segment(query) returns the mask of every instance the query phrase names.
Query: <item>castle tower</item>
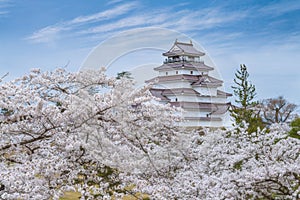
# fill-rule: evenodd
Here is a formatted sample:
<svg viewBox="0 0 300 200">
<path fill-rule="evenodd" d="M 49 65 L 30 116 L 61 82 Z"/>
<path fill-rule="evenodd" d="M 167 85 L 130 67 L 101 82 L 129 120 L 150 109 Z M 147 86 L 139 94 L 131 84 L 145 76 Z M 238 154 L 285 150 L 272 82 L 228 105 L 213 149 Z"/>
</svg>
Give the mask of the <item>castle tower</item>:
<svg viewBox="0 0 300 200">
<path fill-rule="evenodd" d="M 159 76 L 145 82 L 154 82 L 154 87 L 150 90 L 152 94 L 160 99 L 161 103 L 168 103 L 176 107 L 180 107 L 184 110 L 183 114 L 184 120 L 181 125 L 191 127 L 203 126 L 208 127 L 219 127 L 224 126 L 224 119 L 228 113 L 228 108 L 230 104 L 226 98 L 232 95 L 220 90 L 223 84 L 223 81 L 210 76 L 209 72 L 215 69 L 206 65 L 202 59 L 202 57 L 206 54 L 195 49 L 191 41 L 188 43 L 184 43 L 176 41 L 170 50 L 162 54 L 162 55 L 166 57 L 164 63 L 160 66 L 153 69 L 159 72 Z"/>
</svg>

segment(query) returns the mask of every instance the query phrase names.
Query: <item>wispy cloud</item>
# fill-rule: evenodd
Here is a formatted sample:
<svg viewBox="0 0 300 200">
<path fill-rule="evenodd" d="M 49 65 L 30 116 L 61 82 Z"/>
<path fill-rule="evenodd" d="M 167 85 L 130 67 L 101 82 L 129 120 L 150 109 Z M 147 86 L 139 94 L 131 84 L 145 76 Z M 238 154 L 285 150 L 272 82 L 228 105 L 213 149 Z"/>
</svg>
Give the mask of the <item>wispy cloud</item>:
<svg viewBox="0 0 300 200">
<path fill-rule="evenodd" d="M 274 15 L 276 16 L 281 15 L 286 13 L 295 11 L 300 10 L 300 4 L 299 0 L 295 0 L 297 1 L 284 1 L 277 3 L 274 4 L 274 3 L 261 8 L 259 11 L 266 14 Z"/>
<path fill-rule="evenodd" d="M 202 31 L 214 28 L 224 27 L 229 23 L 234 23 L 241 20 L 246 17 L 249 13 L 240 11 L 234 11 L 228 12 L 223 10 L 222 7 L 205 8 L 194 10 L 196 9 L 186 9 L 186 4 L 176 5 L 158 9 L 156 8 L 149 9 L 149 8 L 135 2 L 130 3 L 120 3 L 114 7 L 91 15 L 81 16 L 75 18 L 64 22 L 45 27 L 35 32 L 30 36 L 25 38 L 33 42 L 40 43 L 46 43 L 57 40 L 64 35 L 78 36 L 85 40 L 91 40 L 91 38 L 98 38 L 104 35 L 110 34 L 112 35 L 120 31 L 123 31 L 130 28 L 138 28 L 152 26 L 172 29 L 178 31 L 182 31 L 188 33 L 195 31 Z"/>
<path fill-rule="evenodd" d="M 81 31 L 81 34 L 96 34 L 108 32 L 113 32 L 118 30 L 122 30 L 125 28 L 131 28 L 144 26 L 155 25 L 162 23 L 167 20 L 167 18 L 165 14 L 157 14 L 152 16 L 150 15 L 141 14 L 139 15 L 131 16 L 124 18 L 121 19 L 114 22 L 108 23 L 94 27 L 91 28 L 87 30 Z"/>
<path fill-rule="evenodd" d="M 59 38 L 59 33 L 63 31 L 63 30 L 67 30 L 69 28 L 65 27 L 56 25 L 54 26 L 49 26 L 41 29 L 34 33 L 30 36 L 26 38 L 26 39 L 31 41 L 35 43 L 50 43 Z"/>
<path fill-rule="evenodd" d="M 181 11 L 176 17 L 172 16 L 169 21 L 162 25 L 169 28 L 173 28 L 179 31 L 194 31 L 205 30 L 213 28 L 226 26 L 227 23 L 232 23 L 241 20 L 248 15 L 247 14 L 246 12 L 242 13 L 238 11 L 230 12 L 232 13 L 227 13 L 223 11 L 219 8 L 208 8 L 204 9 L 195 11 L 187 10 Z"/>
<path fill-rule="evenodd" d="M 1 11 L 0 9 L 0 16 L 3 15 L 7 14 L 9 12 L 7 11 Z"/>
<path fill-rule="evenodd" d="M 111 32 L 111 34 L 131 28 L 136 28 L 140 27 L 153 26 L 172 29 L 178 31 L 190 32 L 191 31 L 200 31 L 223 26 L 227 23 L 235 22 L 240 20 L 247 15 L 247 13 L 233 12 L 230 14 L 222 12 L 222 10 L 218 8 L 211 9 L 189 10 L 171 10 L 175 8 L 165 8 L 167 9 L 154 10 L 146 11 L 142 13 L 136 13 L 112 22 L 105 23 L 91 27 L 87 29 L 79 32 L 81 35 L 90 34 L 88 35 L 97 34 L 101 34 Z M 171 15 L 168 13 L 174 13 Z"/>
<path fill-rule="evenodd" d="M 8 7 L 10 7 L 12 3 L 11 0 L 0 0 L 0 17 L 3 16 L 7 15 L 9 12 Z"/>
<path fill-rule="evenodd" d="M 102 11 L 95 14 L 90 15 L 80 16 L 68 21 L 66 21 L 45 27 L 35 32 L 31 35 L 25 38 L 26 39 L 32 42 L 37 43 L 45 43 L 52 42 L 56 39 L 60 38 L 60 34 L 67 31 L 75 31 L 78 29 L 85 29 L 88 24 L 97 22 L 101 22 L 107 20 L 113 19 L 126 13 L 135 8 L 137 4 L 134 2 L 130 3 L 128 3 L 117 6 L 113 8 Z"/>
<path fill-rule="evenodd" d="M 0 7 L 4 6 L 3 5 L 8 3 L 12 1 L 10 0 L 0 0 Z"/>
<path fill-rule="evenodd" d="M 122 0 L 109 0 L 107 4 L 108 5 L 110 5 L 122 2 Z"/>
<path fill-rule="evenodd" d="M 91 15 L 77 17 L 74 19 L 66 23 L 73 25 L 72 24 L 88 23 L 97 22 L 109 19 L 114 18 L 121 15 L 126 13 L 131 10 L 135 8 L 138 5 L 134 2 L 130 3 L 128 3 L 121 5 L 118 6 L 108 10 Z"/>
</svg>

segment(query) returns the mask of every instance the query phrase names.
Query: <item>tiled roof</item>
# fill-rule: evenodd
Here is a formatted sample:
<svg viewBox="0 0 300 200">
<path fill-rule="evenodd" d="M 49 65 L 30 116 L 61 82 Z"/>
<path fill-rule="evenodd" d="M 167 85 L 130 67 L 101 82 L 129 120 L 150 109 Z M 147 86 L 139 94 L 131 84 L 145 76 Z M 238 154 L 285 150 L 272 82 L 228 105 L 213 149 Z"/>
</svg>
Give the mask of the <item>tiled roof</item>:
<svg viewBox="0 0 300 200">
<path fill-rule="evenodd" d="M 158 67 L 154 68 L 154 70 L 159 71 L 169 70 L 184 69 L 190 70 L 191 68 L 192 70 L 195 69 L 201 71 L 209 71 L 213 70 L 213 68 L 203 63 L 205 62 L 195 62 L 179 61 L 180 62 L 166 63 Z"/>
<path fill-rule="evenodd" d="M 183 88 L 167 89 L 163 89 L 151 88 L 150 91 L 152 95 L 156 97 L 161 99 L 163 101 L 170 101 L 170 100 L 167 96 L 173 95 L 184 94 L 201 95 L 198 92 L 191 88 Z"/>
<path fill-rule="evenodd" d="M 159 98 L 162 100 L 167 101 L 171 100 L 167 97 L 169 96 L 176 95 L 184 95 L 182 94 L 188 95 L 203 96 L 207 96 L 211 97 L 208 95 L 204 95 L 200 94 L 200 93 L 192 88 L 179 88 L 165 89 L 151 88 L 150 91 L 154 96 Z M 232 94 L 228 93 L 218 90 L 217 91 L 217 97 L 223 97 L 225 98 L 229 96 L 232 96 Z"/>
<path fill-rule="evenodd" d="M 159 76 L 146 81 L 146 83 L 152 82 L 156 82 L 156 81 L 160 82 L 169 81 L 173 81 L 186 80 L 192 82 L 190 83 L 197 81 L 198 79 L 198 75 L 191 75 L 183 74 L 179 74 L 177 75 L 163 76 Z"/>
<path fill-rule="evenodd" d="M 213 115 L 214 114 L 224 114 L 228 109 L 230 105 L 230 103 L 221 103 L 201 102 L 170 102 L 170 99 L 166 96 L 170 95 L 183 94 L 181 93 L 189 94 L 200 95 L 198 92 L 190 88 L 186 88 L 166 89 L 159 89 L 154 88 L 150 89 L 151 94 L 154 96 L 161 99 L 162 101 L 166 101 L 170 103 L 171 105 L 176 107 L 180 107 L 184 109 L 190 109 L 209 112 Z"/>
<path fill-rule="evenodd" d="M 217 114 L 223 114 L 227 112 L 231 104 L 232 103 L 226 103 L 228 104 L 218 105 L 216 106 L 219 108 L 211 113 L 212 115 Z"/>
<path fill-rule="evenodd" d="M 200 95 L 200 93 L 191 88 L 175 88 L 173 89 L 168 89 L 164 90 L 162 94 L 165 95 L 170 95 L 183 94 L 187 94 Z"/>
<path fill-rule="evenodd" d="M 217 79 L 209 76 L 207 75 L 200 75 L 198 80 L 197 81 L 192 83 L 191 85 L 195 86 L 199 85 L 204 86 L 210 86 L 214 87 L 214 86 L 218 87 L 216 86 L 221 86 L 223 82 L 223 81 Z"/>
<path fill-rule="evenodd" d="M 152 95 L 162 100 L 163 101 L 170 101 L 170 99 L 166 96 L 162 94 L 165 89 L 159 89 L 151 88 L 150 91 Z"/>
<path fill-rule="evenodd" d="M 179 42 L 175 41 L 175 42 L 171 49 L 167 52 L 163 53 L 164 56 L 169 56 L 184 55 L 199 56 L 203 56 L 206 54 L 202 52 L 201 52 L 194 48 L 192 43 L 187 43 Z"/>
<path fill-rule="evenodd" d="M 231 95 L 233 94 L 229 93 L 219 90 L 217 90 L 217 95 L 220 96 L 226 97 L 233 96 Z"/>
<path fill-rule="evenodd" d="M 192 86 L 198 86 L 217 87 L 222 85 L 223 81 L 217 79 L 209 76 L 207 75 L 193 75 L 183 74 L 179 74 L 177 75 L 163 76 L 159 76 L 146 81 L 146 83 L 154 82 L 163 83 L 161 82 L 172 81 L 176 81 L 185 80 L 191 83 Z"/>
</svg>

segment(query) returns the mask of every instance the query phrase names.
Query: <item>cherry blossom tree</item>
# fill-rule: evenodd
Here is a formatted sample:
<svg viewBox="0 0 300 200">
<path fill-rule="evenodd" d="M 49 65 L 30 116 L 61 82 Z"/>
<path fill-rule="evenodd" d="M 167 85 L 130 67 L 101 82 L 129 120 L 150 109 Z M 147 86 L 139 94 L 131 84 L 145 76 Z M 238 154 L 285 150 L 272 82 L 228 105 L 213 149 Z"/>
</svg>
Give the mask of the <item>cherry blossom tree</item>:
<svg viewBox="0 0 300 200">
<path fill-rule="evenodd" d="M 65 191 L 76 190 L 81 193 L 81 199 L 122 199 L 123 195 L 141 192 L 153 199 L 300 199 L 300 160 L 299 156 L 300 140 L 288 136 L 289 127 L 279 124 L 271 126 L 269 131 L 259 130 L 251 134 L 247 133 L 247 126 L 240 127 L 238 135 L 236 130 L 217 130 L 203 129 L 200 133 L 192 129 L 184 129 L 177 126 L 181 111 L 166 105 L 159 104 L 149 91 L 150 86 L 135 88 L 132 80 L 125 78 L 118 79 L 107 77 L 104 70 L 69 73 L 62 69 L 51 72 L 43 72 L 35 70 L 17 80 L 1 84 L 0 97 L 1 118 L 0 135 L 0 199 L 58 199 Z"/>
<path fill-rule="evenodd" d="M 190 146 L 185 146 L 184 155 L 184 162 L 180 163 L 170 176 L 164 179 L 152 178 L 140 184 L 139 189 L 147 193 L 152 193 L 154 199 L 295 199 L 299 199 L 300 195 L 300 157 L 299 153 L 300 143 L 299 139 L 288 137 L 288 126 L 278 124 L 270 127 L 270 132 L 260 131 L 250 134 L 245 131 L 247 127 L 243 131 L 238 133 L 234 131 L 222 130 L 215 131 L 205 130 L 205 135 L 199 135 L 197 132 L 191 133 L 184 143 Z"/>
<path fill-rule="evenodd" d="M 38 70 L 33 70 L 30 74 L 1 86 L 1 97 L 0 106 L 2 110 L 0 134 L 0 167 L 1 199 L 47 199 L 52 198 L 56 199 L 61 196 L 63 191 L 77 188 L 82 194 L 82 198 L 89 198 L 98 196 L 102 198 L 110 193 L 113 186 L 114 191 L 121 191 L 122 186 L 119 177 L 119 171 L 123 173 L 136 171 L 136 173 L 162 173 L 163 168 L 169 165 L 166 159 L 168 150 L 176 138 L 174 124 L 178 118 L 171 107 L 152 103 L 153 99 L 147 87 L 134 89 L 132 80 L 108 78 L 104 75 L 104 71 L 88 71 L 76 73 L 69 73 L 61 69 L 55 71 L 42 73 Z"/>
</svg>

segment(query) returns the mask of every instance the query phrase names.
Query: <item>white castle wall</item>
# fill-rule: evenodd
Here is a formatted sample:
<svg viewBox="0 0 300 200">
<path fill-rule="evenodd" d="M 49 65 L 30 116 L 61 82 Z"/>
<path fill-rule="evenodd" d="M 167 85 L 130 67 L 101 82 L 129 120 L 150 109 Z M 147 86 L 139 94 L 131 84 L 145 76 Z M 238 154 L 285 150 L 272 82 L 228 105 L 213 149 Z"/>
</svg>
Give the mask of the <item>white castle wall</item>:
<svg viewBox="0 0 300 200">
<path fill-rule="evenodd" d="M 192 81 L 188 81 L 185 79 L 181 79 L 174 81 L 161 81 L 168 79 L 160 77 L 165 77 L 184 74 L 187 75 L 206 75 L 210 74 L 207 71 L 203 72 L 195 69 L 191 70 L 184 68 L 172 69 L 171 67 L 166 69 L 158 68 L 159 71 L 160 81 L 159 83 L 154 85 L 154 88 L 161 89 L 169 89 L 190 88 L 194 90 L 200 94 L 189 94 L 188 92 L 168 95 L 166 95 L 170 100 L 172 102 L 176 102 L 217 103 L 223 104 L 227 103 L 227 99 L 224 95 L 223 97 L 217 96 L 218 87 L 210 87 L 198 85 L 191 85 Z M 213 114 L 209 108 L 205 109 L 201 109 L 197 108 L 193 109 L 192 108 L 186 109 L 181 113 L 179 113 L 182 117 L 189 118 L 196 118 L 191 120 L 186 120 L 178 124 L 181 126 L 186 126 L 195 127 L 199 126 L 212 127 L 220 127 L 224 126 L 223 120 L 217 121 L 210 121 L 200 120 L 200 118 L 210 116 L 216 118 L 223 118 L 229 115 L 228 112 L 224 114 Z M 162 54 L 169 57 L 165 60 L 170 62 L 183 59 L 187 61 L 201 61 L 203 54 L 199 53 L 193 54 L 186 54 L 187 52 L 194 53 L 198 51 L 195 49 L 190 49 L 195 47 L 193 47 L 192 43 L 180 43 L 176 40 L 174 46 L 168 51 L 176 54 Z M 178 51 L 182 51 L 182 54 L 179 54 Z M 199 77 L 195 77 L 196 81 Z M 183 46 L 186 45 L 187 49 Z M 164 64 L 168 65 L 167 63 Z"/>
<path fill-rule="evenodd" d="M 215 103 L 226 103 L 226 98 L 222 97 L 204 96 L 191 95 L 183 94 L 178 94 L 176 95 L 171 95 L 167 97 L 172 100 L 170 101 L 173 102 L 179 101 L 182 102 L 184 101 L 187 102 L 198 102 Z"/>
<path fill-rule="evenodd" d="M 156 86 L 155 84 L 155 88 L 165 89 L 180 88 L 189 88 L 191 87 L 189 82 L 183 80 L 181 81 L 175 82 L 171 81 L 157 84 Z"/>
<path fill-rule="evenodd" d="M 171 70 L 161 71 L 159 72 L 159 76 L 165 76 L 178 75 L 182 74 L 193 75 L 205 75 L 209 74 L 206 72 L 202 72 L 195 70 L 187 70 L 181 69 L 179 70 Z"/>
<path fill-rule="evenodd" d="M 177 125 L 181 126 L 186 127 L 200 127 L 198 126 L 207 127 L 220 127 L 224 126 L 222 121 L 207 121 L 191 120 L 186 120 L 182 122 L 181 122 Z"/>
</svg>

